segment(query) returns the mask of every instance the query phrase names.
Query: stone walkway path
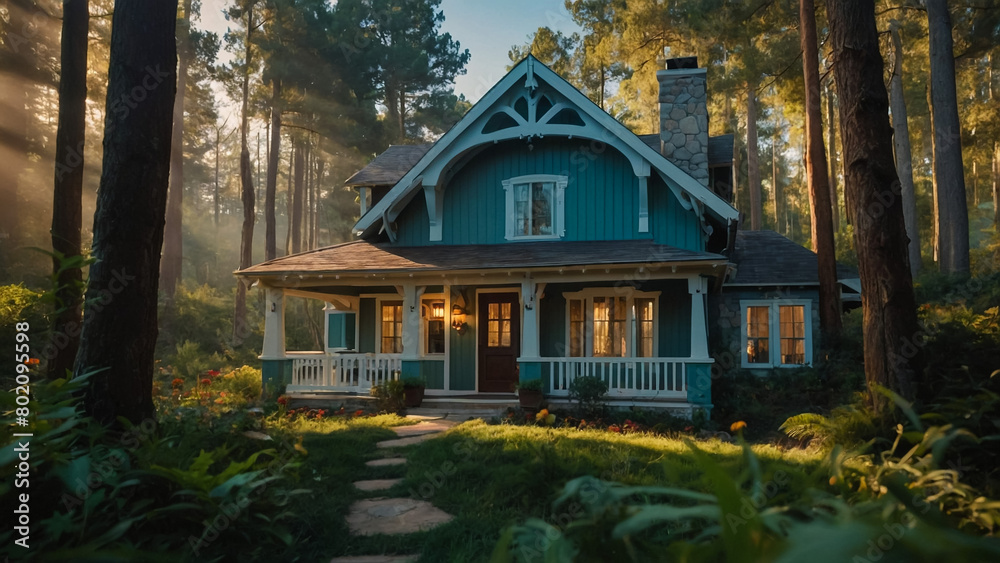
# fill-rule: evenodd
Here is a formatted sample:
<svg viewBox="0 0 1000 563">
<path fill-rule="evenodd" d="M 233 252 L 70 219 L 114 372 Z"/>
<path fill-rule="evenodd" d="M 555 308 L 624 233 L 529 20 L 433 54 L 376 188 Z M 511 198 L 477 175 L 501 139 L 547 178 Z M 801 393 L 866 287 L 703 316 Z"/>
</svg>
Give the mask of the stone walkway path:
<svg viewBox="0 0 1000 563">
<path fill-rule="evenodd" d="M 453 516 L 437 508 L 429 502 L 408 497 L 378 497 L 356 501 L 350 508 L 346 520 L 352 535 L 365 536 L 380 534 L 404 534 L 429 530 L 452 520 Z M 418 420 L 417 424 L 392 428 L 399 438 L 376 443 L 379 449 L 399 448 L 420 443 L 468 419 L 461 413 L 442 415 L 409 415 L 407 419 Z M 416 561 L 420 555 L 379 555 L 375 556 L 351 556 L 334 558 L 330 563 L 403 563 Z M 402 482 L 403 478 L 384 478 L 380 479 L 360 480 L 353 483 L 356 488 L 363 491 L 385 491 Z M 368 461 L 365 466 L 374 468 L 406 465 L 406 457 L 400 454 Z"/>
</svg>

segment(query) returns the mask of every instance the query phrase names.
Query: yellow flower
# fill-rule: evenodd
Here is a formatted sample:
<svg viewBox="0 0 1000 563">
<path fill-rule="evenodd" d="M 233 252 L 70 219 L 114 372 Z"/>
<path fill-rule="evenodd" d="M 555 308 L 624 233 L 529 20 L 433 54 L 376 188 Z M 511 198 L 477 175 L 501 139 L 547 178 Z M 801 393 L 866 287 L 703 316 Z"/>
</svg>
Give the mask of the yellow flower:
<svg viewBox="0 0 1000 563">
<path fill-rule="evenodd" d="M 296 450 L 304 455 L 308 455 L 307 449 L 302 445 L 304 436 L 300 435 L 297 441 L 293 446 L 295 450 Z"/>
<path fill-rule="evenodd" d="M 730 427 L 731 431 L 734 432 L 741 430 L 747 426 L 746 422 L 742 421 L 737 421 L 733 423 L 732 423 Z"/>
</svg>

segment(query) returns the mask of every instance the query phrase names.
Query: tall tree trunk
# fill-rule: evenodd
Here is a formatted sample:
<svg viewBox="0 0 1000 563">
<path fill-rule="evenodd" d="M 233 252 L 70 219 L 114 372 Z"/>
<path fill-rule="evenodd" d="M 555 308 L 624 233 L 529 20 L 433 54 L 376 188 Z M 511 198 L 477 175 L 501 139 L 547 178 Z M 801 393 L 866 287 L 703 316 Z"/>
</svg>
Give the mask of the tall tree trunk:
<svg viewBox="0 0 1000 563">
<path fill-rule="evenodd" d="M 823 135 L 819 72 L 819 59 L 814 0 L 800 0 L 800 27 L 805 89 L 806 123 L 806 168 L 810 197 L 812 246 L 817 255 L 819 287 L 820 325 L 825 337 L 839 335 L 842 324 L 839 284 L 837 280 L 835 247 L 829 181 Z"/>
<path fill-rule="evenodd" d="M 157 303 L 160 253 L 168 187 L 172 121 L 176 78 L 176 54 L 175 33 L 177 1 L 116 0 L 113 13 L 108 81 L 103 164 L 94 223 L 93 256 L 97 259 L 90 269 L 86 311 L 74 375 L 78 376 L 94 371 L 85 394 L 85 411 L 103 425 L 114 426 L 120 416 L 137 425 L 153 416 L 152 383 L 157 326 Z M 122 103 L 122 99 L 132 99 L 142 89 L 144 100 L 133 107 Z"/>
<path fill-rule="evenodd" d="M 184 107 L 186 91 L 187 73 L 190 60 L 190 48 L 189 44 L 192 0 L 183 0 L 183 14 L 177 25 L 177 40 L 178 66 L 177 93 L 174 105 L 170 177 L 164 233 L 164 242 L 161 269 L 161 287 L 168 299 L 172 299 L 182 275 L 183 259 L 183 243 L 182 239 L 184 164 L 183 150 L 184 144 Z"/>
<path fill-rule="evenodd" d="M 242 79 L 241 138 L 240 170 L 241 194 L 243 209 L 243 221 L 241 234 L 240 269 L 247 268 L 252 265 L 252 245 L 255 216 L 255 196 L 248 142 L 249 124 L 248 98 L 249 94 L 249 78 L 251 66 L 253 19 L 253 7 L 248 1 L 246 9 L 245 66 Z M 246 287 L 243 282 L 238 280 L 234 314 L 233 343 L 240 346 L 247 331 L 246 322 Z"/>
<path fill-rule="evenodd" d="M 778 176 L 778 170 L 776 152 L 777 145 L 780 135 L 779 131 L 776 127 L 774 138 L 772 139 L 771 148 L 772 199 L 772 203 L 774 210 L 774 219 L 775 231 L 784 234 L 786 231 L 784 224 L 785 219 L 783 211 L 783 197 L 780 180 Z"/>
<path fill-rule="evenodd" d="M 844 159 L 845 187 L 854 208 L 851 214 L 855 221 L 855 236 L 862 292 L 865 371 L 870 400 L 877 413 L 888 409 L 890 403 L 874 389 L 876 385 L 888 387 L 909 400 L 915 397 L 918 380 L 917 366 L 921 365 L 921 350 L 914 342 L 919 334 L 912 281 L 907 263 L 907 242 L 900 198 L 890 197 L 899 186 L 892 151 L 892 131 L 888 118 L 888 97 L 883 81 L 883 68 L 872 0 L 829 0 L 827 7 L 835 64 L 834 71 L 840 106 L 840 125 Z"/>
<path fill-rule="evenodd" d="M 941 254 L 940 250 L 941 216 L 939 204 L 940 200 L 939 196 L 938 175 L 932 171 L 931 175 L 932 193 L 932 258 L 934 262 L 938 264 L 940 269 Z M 932 94 L 932 88 L 929 83 L 926 89 L 926 95 L 929 112 L 927 120 L 929 124 L 930 134 L 930 142 L 926 144 L 930 149 L 930 155 L 932 164 L 937 161 L 937 145 L 934 140 L 935 136 L 935 123 L 932 117 L 934 104 Z"/>
<path fill-rule="evenodd" d="M 958 114 L 951 20 L 946 0 L 926 0 L 929 34 L 931 96 L 933 100 L 932 117 L 934 124 L 934 142 L 935 146 L 934 173 L 937 180 L 940 217 L 940 236 L 941 268 L 942 272 L 968 274 L 970 266 L 969 255 L 969 234 L 968 213 L 962 156 L 961 129 Z"/>
<path fill-rule="evenodd" d="M 294 137 L 290 136 L 289 166 L 287 178 L 286 201 L 286 224 L 285 255 L 291 254 L 292 234 L 292 220 L 294 205 L 294 188 L 293 184 L 295 153 L 295 149 L 296 143 Z"/>
<path fill-rule="evenodd" d="M 838 154 L 836 146 L 836 133 L 834 105 L 834 94 L 832 89 L 828 85 L 826 89 L 827 95 L 826 99 L 827 119 L 827 143 L 829 158 L 829 181 L 833 228 L 835 232 L 839 232 L 840 228 L 840 214 L 839 195 L 837 171 L 838 169 Z"/>
<path fill-rule="evenodd" d="M 322 192 L 321 188 L 323 184 L 325 164 L 325 160 L 318 160 L 315 190 L 315 197 L 316 203 L 313 215 L 314 248 L 321 248 L 319 225 L 320 210 L 322 205 Z"/>
<path fill-rule="evenodd" d="M 909 240 L 908 255 L 911 276 L 915 278 L 922 267 L 921 250 L 915 191 L 912 174 L 912 160 L 906 108 L 903 92 L 902 77 L 902 61 L 903 53 L 898 21 L 894 20 L 890 24 L 890 30 L 893 47 L 893 64 L 890 82 L 890 97 L 896 167 L 900 182 L 900 189 L 907 236 Z"/>
<path fill-rule="evenodd" d="M 265 196 L 265 260 L 271 260 L 276 258 L 276 227 L 275 208 L 277 175 L 280 155 L 281 101 L 282 85 L 280 79 L 274 78 L 272 82 L 271 110 L 269 131 L 270 137 L 268 153 L 268 161 Z"/>
<path fill-rule="evenodd" d="M 750 230 L 760 230 L 762 226 L 762 209 L 761 184 L 759 164 L 757 124 L 757 101 L 756 96 L 757 80 L 750 80 L 747 84 L 747 141 L 750 213 Z"/>
<path fill-rule="evenodd" d="M 390 144 L 403 138 L 402 134 L 401 119 L 399 112 L 400 103 L 398 95 L 394 88 L 387 84 L 385 89 L 386 120 L 387 124 L 386 130 L 388 134 Z"/>
<path fill-rule="evenodd" d="M 82 271 L 80 267 L 64 267 L 60 258 L 72 259 L 81 256 L 82 198 L 87 87 L 86 83 L 89 17 L 89 0 L 67 0 L 63 7 L 60 80 L 59 85 L 59 112 L 55 153 L 56 157 L 51 235 L 54 256 L 53 269 L 57 287 L 56 294 L 58 311 L 53 326 L 53 344 L 56 354 L 48 362 L 48 378 L 55 379 L 65 377 L 67 371 L 72 371 L 79 344 L 82 296 Z"/>
<path fill-rule="evenodd" d="M 992 162 L 992 197 L 993 201 L 994 217 L 993 221 L 995 230 L 1000 234 L 1000 141 L 995 141 Z"/>
<path fill-rule="evenodd" d="M 291 253 L 296 254 L 302 251 L 302 223 L 303 201 L 304 159 L 304 151 L 301 141 L 296 141 L 294 144 L 294 185 L 292 191 L 292 206 L 290 223 L 291 227 Z"/>
<path fill-rule="evenodd" d="M 312 176 L 313 166 L 312 145 L 311 134 L 306 137 L 305 154 L 305 167 L 304 194 L 303 198 L 304 204 L 302 244 L 303 250 L 308 250 L 312 249 L 311 242 L 312 207 L 313 203 L 312 194 Z"/>
<path fill-rule="evenodd" d="M 219 163 L 221 140 L 221 135 L 222 127 L 216 129 L 215 157 L 214 176 L 214 195 L 213 199 L 214 205 L 214 222 L 217 232 L 220 218 L 220 197 L 219 174 L 220 161 Z"/>
</svg>

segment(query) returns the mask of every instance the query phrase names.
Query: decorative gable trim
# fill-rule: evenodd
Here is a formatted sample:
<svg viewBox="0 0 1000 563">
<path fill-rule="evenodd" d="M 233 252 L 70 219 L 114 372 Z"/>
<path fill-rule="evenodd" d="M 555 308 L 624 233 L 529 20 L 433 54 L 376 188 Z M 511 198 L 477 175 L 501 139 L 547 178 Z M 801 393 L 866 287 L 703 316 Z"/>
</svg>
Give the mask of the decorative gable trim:
<svg viewBox="0 0 1000 563">
<path fill-rule="evenodd" d="M 628 158 L 637 177 L 648 177 L 651 168 L 657 172 L 686 209 L 702 214 L 706 210 L 727 223 L 738 218 L 738 213 L 733 207 L 643 142 L 624 126 L 596 105 L 557 74 L 529 55 L 496 84 L 463 118 L 442 137 L 392 189 L 383 199 L 358 221 L 354 229 L 364 237 L 375 233 L 379 222 L 394 222 L 411 198 L 420 176 L 424 185 L 443 185 L 443 173 L 468 153 L 485 144 L 515 139 L 551 136 L 587 138 L 613 146 Z M 487 126 L 497 114 L 508 125 L 493 129 Z M 435 224 L 432 219 L 431 238 L 435 235 Z M 443 194 L 435 191 L 435 204 Z M 524 78 L 523 88 L 518 88 L 517 83 Z M 526 100 L 526 112 L 519 100 Z M 434 213 L 428 205 L 428 214 Z"/>
</svg>

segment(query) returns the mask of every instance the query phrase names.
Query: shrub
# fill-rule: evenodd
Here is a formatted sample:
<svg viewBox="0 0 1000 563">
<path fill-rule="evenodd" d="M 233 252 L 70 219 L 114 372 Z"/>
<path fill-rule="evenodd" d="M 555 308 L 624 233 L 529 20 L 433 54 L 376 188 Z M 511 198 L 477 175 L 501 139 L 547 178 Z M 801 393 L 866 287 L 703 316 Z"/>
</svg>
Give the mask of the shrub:
<svg viewBox="0 0 1000 563">
<path fill-rule="evenodd" d="M 213 388 L 226 392 L 230 403 L 244 403 L 256 401 L 260 398 L 262 389 L 262 377 L 261 370 L 246 365 L 216 378 L 213 383 Z"/>
<path fill-rule="evenodd" d="M 608 385 L 604 380 L 597 376 L 591 376 L 585 375 L 574 378 L 571 382 L 569 388 L 569 394 L 572 399 L 578 402 L 578 406 L 584 416 L 593 416 L 605 414 L 607 405 L 604 398 L 608 390 Z"/>
<path fill-rule="evenodd" d="M 422 377 L 411 377 L 402 378 L 403 388 L 426 388 L 426 380 Z"/>
<path fill-rule="evenodd" d="M 522 380 L 517 384 L 517 390 L 534 391 L 543 391 L 544 386 L 541 378 Z"/>
<path fill-rule="evenodd" d="M 393 413 L 398 413 L 404 409 L 404 386 L 403 382 L 397 379 L 391 379 L 379 384 L 372 386 L 371 393 L 376 400 L 376 407 L 380 412 Z"/>
</svg>

